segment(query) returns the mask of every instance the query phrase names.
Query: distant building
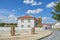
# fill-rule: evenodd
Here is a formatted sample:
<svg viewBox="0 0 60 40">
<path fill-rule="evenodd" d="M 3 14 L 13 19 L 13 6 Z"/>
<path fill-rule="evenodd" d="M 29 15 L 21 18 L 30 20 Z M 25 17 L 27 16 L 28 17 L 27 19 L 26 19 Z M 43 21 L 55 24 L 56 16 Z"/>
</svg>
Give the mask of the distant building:
<svg viewBox="0 0 60 40">
<path fill-rule="evenodd" d="M 52 26 L 52 24 L 43 24 L 43 26 Z"/>
<path fill-rule="evenodd" d="M 60 22 L 56 22 L 53 26 L 52 24 L 52 28 L 60 28 Z"/>
<path fill-rule="evenodd" d="M 18 17 L 18 27 L 22 28 L 26 28 L 37 27 L 41 27 L 42 25 L 41 21 L 42 23 L 42 18 L 39 18 L 37 19 L 34 17 L 26 15 L 27 16 L 24 16 Z"/>
<path fill-rule="evenodd" d="M 43 26 L 42 24 L 43 28 L 47 27 L 48 28 L 52 28 L 52 24 L 43 24 Z"/>
</svg>

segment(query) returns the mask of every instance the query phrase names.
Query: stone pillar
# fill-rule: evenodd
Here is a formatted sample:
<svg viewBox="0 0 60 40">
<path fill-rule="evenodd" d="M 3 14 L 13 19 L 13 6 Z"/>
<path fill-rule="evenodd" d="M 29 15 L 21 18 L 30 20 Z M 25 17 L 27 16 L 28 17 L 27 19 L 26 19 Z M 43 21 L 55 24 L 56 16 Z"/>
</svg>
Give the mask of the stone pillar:
<svg viewBox="0 0 60 40">
<path fill-rule="evenodd" d="M 31 34 L 35 34 L 35 27 L 32 27 L 31 30 Z"/>
<path fill-rule="evenodd" d="M 15 36 L 15 27 L 13 26 L 11 26 L 11 36 Z"/>
</svg>

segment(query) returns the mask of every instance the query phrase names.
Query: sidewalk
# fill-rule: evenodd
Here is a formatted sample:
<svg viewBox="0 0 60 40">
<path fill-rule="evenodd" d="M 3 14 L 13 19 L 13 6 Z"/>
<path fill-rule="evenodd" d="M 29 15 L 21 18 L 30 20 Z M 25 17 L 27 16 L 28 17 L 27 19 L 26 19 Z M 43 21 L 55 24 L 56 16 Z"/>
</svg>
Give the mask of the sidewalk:
<svg viewBox="0 0 60 40">
<path fill-rule="evenodd" d="M 13 36 L 7 35 L 9 33 L 3 34 L 8 36 L 2 36 L 1 35 L 0 40 L 35 40 L 46 37 L 47 36 L 51 34 L 52 32 L 53 31 L 49 31 L 45 30 L 45 31 L 34 34 L 27 33 L 17 34 L 15 35 L 17 36 Z"/>
</svg>

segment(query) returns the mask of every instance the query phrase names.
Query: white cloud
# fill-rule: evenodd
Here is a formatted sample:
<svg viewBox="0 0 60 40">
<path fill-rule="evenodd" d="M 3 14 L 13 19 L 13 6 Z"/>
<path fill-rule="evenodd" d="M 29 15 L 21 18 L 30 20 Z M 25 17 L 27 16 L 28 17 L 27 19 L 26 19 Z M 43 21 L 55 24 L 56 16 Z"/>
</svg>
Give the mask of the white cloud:
<svg viewBox="0 0 60 40">
<path fill-rule="evenodd" d="M 30 5 L 34 6 L 35 5 L 41 5 L 42 3 L 43 2 L 36 3 L 38 2 L 34 2 Z"/>
<path fill-rule="evenodd" d="M 11 11 L 15 12 L 17 10 L 14 9 Z"/>
<path fill-rule="evenodd" d="M 43 21 L 49 20 L 51 18 L 49 17 L 42 17 Z"/>
<path fill-rule="evenodd" d="M 48 8 L 54 7 L 56 4 L 53 2 L 50 3 L 45 6 Z"/>
<path fill-rule="evenodd" d="M 39 9 L 31 10 L 27 10 L 27 12 L 25 13 L 30 14 L 35 14 L 39 13 L 43 11 L 43 9 L 37 8 Z"/>
<path fill-rule="evenodd" d="M 33 5 L 31 6 L 37 5 L 41 5 L 43 3 L 41 2 L 37 2 L 33 0 L 24 0 L 23 3 Z"/>
<path fill-rule="evenodd" d="M 23 3 L 30 4 L 34 2 L 34 0 L 24 0 Z"/>
<path fill-rule="evenodd" d="M 7 20 L 8 20 L 9 23 L 16 23 L 17 21 L 17 16 L 13 15 L 9 15 Z"/>
<path fill-rule="evenodd" d="M 5 22 L 5 18 L 7 17 L 0 15 L 0 23 Z"/>
<path fill-rule="evenodd" d="M 19 11 L 21 8 L 18 8 Z"/>
<path fill-rule="evenodd" d="M 16 13 L 14 9 L 12 10 L 4 9 L 0 9 L 0 13 L 1 15 L 5 15 L 16 14 Z"/>
<path fill-rule="evenodd" d="M 52 19 L 53 18 L 47 17 L 42 17 L 42 23 L 54 23 L 56 21 Z"/>
<path fill-rule="evenodd" d="M 10 15 L 6 17 L 7 16 L 2 16 L 1 14 L 0 18 L 1 16 L 0 20 L 1 24 L 2 22 L 5 23 L 17 23 L 17 16 L 10 14 L 12 15 Z"/>
</svg>

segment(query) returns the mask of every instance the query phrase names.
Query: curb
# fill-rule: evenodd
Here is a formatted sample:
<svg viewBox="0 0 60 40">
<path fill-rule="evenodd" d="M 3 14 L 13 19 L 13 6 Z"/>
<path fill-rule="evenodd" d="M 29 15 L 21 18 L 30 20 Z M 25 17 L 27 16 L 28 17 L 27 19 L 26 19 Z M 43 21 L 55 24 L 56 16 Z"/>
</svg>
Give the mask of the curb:
<svg viewBox="0 0 60 40">
<path fill-rule="evenodd" d="M 50 34 L 39 39 L 36 40 L 40 40 L 45 38 L 51 35 L 52 34 L 54 33 L 52 31 Z"/>
</svg>

